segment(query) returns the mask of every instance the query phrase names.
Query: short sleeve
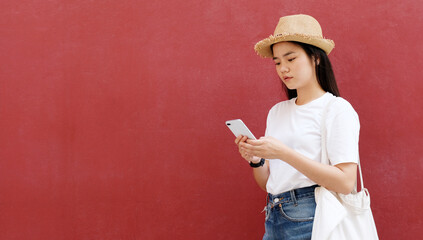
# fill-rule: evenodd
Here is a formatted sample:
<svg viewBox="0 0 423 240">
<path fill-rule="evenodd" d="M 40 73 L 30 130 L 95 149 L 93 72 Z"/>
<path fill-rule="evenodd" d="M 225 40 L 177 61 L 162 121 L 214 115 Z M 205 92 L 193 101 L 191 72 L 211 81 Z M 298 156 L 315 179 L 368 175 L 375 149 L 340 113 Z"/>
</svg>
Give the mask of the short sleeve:
<svg viewBox="0 0 423 240">
<path fill-rule="evenodd" d="M 274 117 L 274 114 L 275 108 L 279 105 L 277 104 L 275 105 L 269 110 L 268 115 L 266 121 L 266 123 L 265 136 L 269 136 L 269 135 L 271 131 L 270 126 L 271 128 L 271 122 Z"/>
<path fill-rule="evenodd" d="M 345 100 L 339 97 L 339 100 L 334 103 L 333 106 L 329 112 L 326 124 L 327 134 L 327 145 L 328 157 L 331 165 L 336 165 L 342 163 L 346 163 L 350 162 L 354 163 L 358 163 L 359 150 L 358 149 L 360 125 L 358 115 L 351 105 Z"/>
<path fill-rule="evenodd" d="M 269 126 L 270 116 L 271 110 L 270 110 L 267 117 L 266 122 L 265 136 L 268 136 L 269 132 Z"/>
</svg>

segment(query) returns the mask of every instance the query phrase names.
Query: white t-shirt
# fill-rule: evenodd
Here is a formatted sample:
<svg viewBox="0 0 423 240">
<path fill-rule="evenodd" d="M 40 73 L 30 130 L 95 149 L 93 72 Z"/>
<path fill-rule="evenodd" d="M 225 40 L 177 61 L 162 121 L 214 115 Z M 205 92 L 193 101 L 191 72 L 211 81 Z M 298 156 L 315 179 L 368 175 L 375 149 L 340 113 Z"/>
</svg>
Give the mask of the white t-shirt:
<svg viewBox="0 0 423 240">
<path fill-rule="evenodd" d="M 321 129 L 320 124 L 322 119 L 322 115 L 327 103 L 336 96 L 327 92 L 322 96 L 304 105 L 295 105 L 296 98 L 281 102 L 272 107 L 269 112 L 267 120 L 266 136 L 271 136 L 279 140 L 291 148 L 314 161 L 321 162 Z M 328 158 L 332 166 L 341 163 L 351 162 L 358 163 L 358 146 L 360 125 L 358 115 L 349 102 L 342 98 L 338 97 L 338 99 L 331 104 L 326 117 L 327 143 Z M 268 192 L 272 194 L 277 194 L 294 189 L 314 185 L 316 184 L 294 168 L 280 159 L 270 159 L 269 162 L 270 173 L 266 187 Z"/>
</svg>

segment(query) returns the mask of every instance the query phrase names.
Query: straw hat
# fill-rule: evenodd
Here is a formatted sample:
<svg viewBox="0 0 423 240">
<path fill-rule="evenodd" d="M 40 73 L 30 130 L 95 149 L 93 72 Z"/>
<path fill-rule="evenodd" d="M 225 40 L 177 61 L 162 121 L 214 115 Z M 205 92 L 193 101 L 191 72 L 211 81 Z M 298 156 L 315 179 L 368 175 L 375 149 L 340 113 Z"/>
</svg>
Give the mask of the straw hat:
<svg viewBox="0 0 423 240">
<path fill-rule="evenodd" d="M 254 48 L 258 55 L 262 57 L 273 57 L 271 47 L 271 45 L 279 42 L 286 41 L 295 41 L 304 43 L 312 45 L 320 48 L 324 50 L 328 55 L 335 46 L 335 42 L 329 39 L 325 39 L 322 34 L 322 30 L 320 25 L 316 19 L 308 15 L 301 14 L 297 15 L 293 15 L 281 17 L 277 25 L 273 35 L 271 35 L 267 38 L 262 40 L 257 43 Z"/>
</svg>

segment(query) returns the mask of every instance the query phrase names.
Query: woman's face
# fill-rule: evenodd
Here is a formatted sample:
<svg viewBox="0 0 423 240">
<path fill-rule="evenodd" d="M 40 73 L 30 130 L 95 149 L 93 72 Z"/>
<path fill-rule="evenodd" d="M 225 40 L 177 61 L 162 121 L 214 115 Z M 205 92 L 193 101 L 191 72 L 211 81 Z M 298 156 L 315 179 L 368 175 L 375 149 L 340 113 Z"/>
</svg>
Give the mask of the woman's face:
<svg viewBox="0 0 423 240">
<path fill-rule="evenodd" d="M 273 59 L 276 66 L 276 71 L 280 78 L 287 88 L 292 90 L 294 89 L 299 90 L 316 86 L 319 86 L 316 77 L 314 61 L 311 60 L 303 49 L 298 45 L 294 43 L 290 42 L 280 42 L 273 45 Z"/>
</svg>

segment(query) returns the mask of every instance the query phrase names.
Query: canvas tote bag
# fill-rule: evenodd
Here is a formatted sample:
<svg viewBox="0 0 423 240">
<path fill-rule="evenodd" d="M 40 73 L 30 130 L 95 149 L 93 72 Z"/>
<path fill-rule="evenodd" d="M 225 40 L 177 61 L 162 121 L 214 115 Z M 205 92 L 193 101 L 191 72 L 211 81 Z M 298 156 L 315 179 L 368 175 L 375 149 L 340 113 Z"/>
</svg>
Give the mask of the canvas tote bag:
<svg viewBox="0 0 423 240">
<path fill-rule="evenodd" d="M 358 158 L 358 165 L 361 183 L 361 190 L 357 193 L 357 182 L 352 193 L 346 195 L 330 191 L 323 187 L 318 187 L 315 189 L 316 209 L 312 233 L 312 240 L 374 240 L 378 239 L 377 231 L 370 206 L 370 196 L 368 191 L 364 186 L 360 162 Z M 327 105 L 323 113 L 321 125 L 322 141 L 322 163 L 326 164 L 330 164 L 327 157 L 326 140 L 326 127 L 325 125 L 327 112 L 330 106 L 337 98 L 333 98 Z"/>
</svg>

